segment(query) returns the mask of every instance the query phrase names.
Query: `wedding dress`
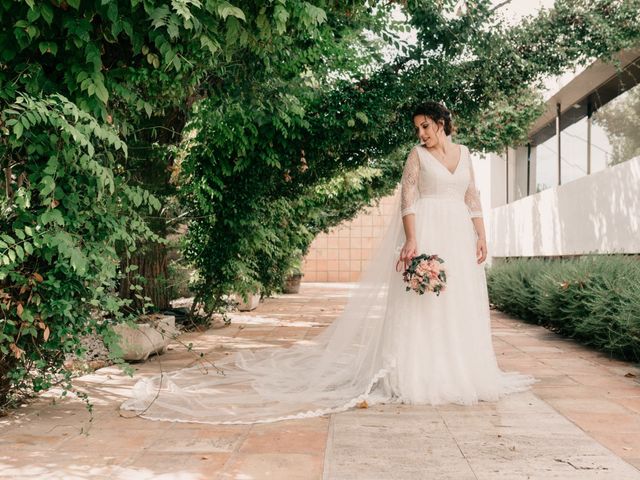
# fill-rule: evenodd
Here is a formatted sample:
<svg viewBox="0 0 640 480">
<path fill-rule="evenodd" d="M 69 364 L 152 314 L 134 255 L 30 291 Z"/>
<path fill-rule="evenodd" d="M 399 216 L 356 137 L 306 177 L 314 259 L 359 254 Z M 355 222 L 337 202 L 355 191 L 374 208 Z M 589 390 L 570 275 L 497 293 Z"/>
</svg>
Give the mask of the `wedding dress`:
<svg viewBox="0 0 640 480">
<path fill-rule="evenodd" d="M 137 412 L 148 419 L 219 424 L 267 423 L 280 420 L 318 416 L 347 410 L 366 400 L 369 406 L 380 403 L 437 404 L 450 403 L 469 405 L 482 401 L 495 401 L 507 394 L 527 390 L 538 379 L 518 372 L 504 372 L 498 367 L 491 338 L 489 305 L 484 266 L 476 261 L 476 234 L 471 217 L 483 216 L 468 147 L 462 146 L 459 161 L 453 173 L 423 147 L 417 144 L 411 151 L 404 166 L 397 209 L 377 251 L 339 317 L 311 341 L 289 347 L 238 352 L 215 364 L 224 370 L 224 376 L 211 367 L 206 371 L 199 365 L 138 380 L 121 409 Z M 444 259 L 448 285 L 441 294 L 406 292 L 401 273 L 394 269 L 405 239 L 401 217 L 414 212 L 417 253 L 437 254 Z"/>
</svg>

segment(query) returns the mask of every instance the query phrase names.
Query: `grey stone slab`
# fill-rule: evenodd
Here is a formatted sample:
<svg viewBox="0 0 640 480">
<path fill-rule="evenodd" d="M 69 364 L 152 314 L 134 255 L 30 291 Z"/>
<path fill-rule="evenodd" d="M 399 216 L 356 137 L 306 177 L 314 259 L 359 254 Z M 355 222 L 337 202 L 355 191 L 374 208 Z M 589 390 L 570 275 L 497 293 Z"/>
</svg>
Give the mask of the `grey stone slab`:
<svg viewBox="0 0 640 480">
<path fill-rule="evenodd" d="M 324 480 L 408 480 L 430 478 L 448 480 L 477 480 L 443 422 L 433 407 L 426 411 L 423 407 L 418 407 L 419 412 L 411 411 L 410 407 L 401 408 L 402 412 L 398 414 L 398 407 L 388 406 L 372 411 L 357 410 L 334 415 L 331 422 L 325 458 Z"/>
<path fill-rule="evenodd" d="M 473 441 L 458 441 L 459 447 L 479 479 L 510 478 L 555 478 L 559 479 L 570 478 L 616 478 L 640 478 L 640 472 L 585 435 L 574 434 L 546 437 L 523 435 L 505 435 L 498 438 L 483 438 Z"/>
<path fill-rule="evenodd" d="M 504 397 L 498 402 L 465 407 L 450 405 L 436 406 L 380 405 L 364 410 L 353 410 L 332 416 L 325 458 L 324 480 L 424 479 L 529 480 L 555 479 L 560 480 L 640 480 L 640 471 L 611 452 L 531 392 Z"/>
</svg>

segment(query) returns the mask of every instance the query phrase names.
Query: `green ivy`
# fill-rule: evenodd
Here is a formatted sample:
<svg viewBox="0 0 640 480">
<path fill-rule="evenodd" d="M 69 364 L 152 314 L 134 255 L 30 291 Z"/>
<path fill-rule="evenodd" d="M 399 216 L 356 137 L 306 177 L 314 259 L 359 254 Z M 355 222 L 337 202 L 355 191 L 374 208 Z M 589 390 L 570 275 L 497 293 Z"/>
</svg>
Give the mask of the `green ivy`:
<svg viewBox="0 0 640 480">
<path fill-rule="evenodd" d="M 115 295 L 120 256 L 132 250 L 141 239 L 156 239 L 141 216 L 144 210 L 150 213 L 160 208 L 159 201 L 144 191 L 127 186 L 116 172 L 117 158 L 127 156 L 127 148 L 112 128 L 103 126 L 60 94 L 42 98 L 19 95 L 16 101 L 3 111 L 0 150 L 4 171 L 9 173 L 3 185 L 6 195 L 0 201 L 0 344 L 1 359 L 0 407 L 4 407 L 17 393 L 39 391 L 70 375 L 63 367 L 65 353 L 81 354 L 80 335 L 98 332 L 102 334 L 118 359 L 111 326 L 127 319 L 122 310 L 129 303 Z"/>
</svg>

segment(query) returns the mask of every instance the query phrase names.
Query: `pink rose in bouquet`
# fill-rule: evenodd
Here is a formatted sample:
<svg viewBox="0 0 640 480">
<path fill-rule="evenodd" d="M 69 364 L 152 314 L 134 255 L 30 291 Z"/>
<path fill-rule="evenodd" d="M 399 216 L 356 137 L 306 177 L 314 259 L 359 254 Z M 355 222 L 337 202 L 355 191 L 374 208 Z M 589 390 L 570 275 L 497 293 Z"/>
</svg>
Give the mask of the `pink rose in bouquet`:
<svg viewBox="0 0 640 480">
<path fill-rule="evenodd" d="M 439 262 L 434 259 L 427 262 L 427 266 L 429 270 L 434 271 L 437 275 L 440 271 L 441 267 L 440 262 Z"/>
<path fill-rule="evenodd" d="M 411 263 L 403 273 L 403 279 L 406 284 L 406 291 L 414 291 L 421 295 L 428 291 L 435 292 L 437 297 L 443 289 L 444 291 L 446 284 L 446 274 L 441 264 L 445 261 L 436 254 L 432 255 L 421 254 L 412 258 Z"/>
</svg>

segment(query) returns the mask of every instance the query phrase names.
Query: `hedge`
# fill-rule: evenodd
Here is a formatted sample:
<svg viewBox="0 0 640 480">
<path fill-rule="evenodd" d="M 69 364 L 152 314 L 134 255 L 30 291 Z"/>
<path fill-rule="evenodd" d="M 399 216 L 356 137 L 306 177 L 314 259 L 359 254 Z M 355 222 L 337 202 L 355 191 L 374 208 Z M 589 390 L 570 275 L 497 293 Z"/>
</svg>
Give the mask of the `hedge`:
<svg viewBox="0 0 640 480">
<path fill-rule="evenodd" d="M 636 256 L 616 254 L 597 255 L 592 254 L 578 257 L 554 259 L 532 258 L 516 258 L 494 262 L 487 272 L 488 287 L 490 300 L 498 309 L 528 322 L 545 326 L 551 330 L 624 360 L 638 361 L 640 357 L 640 259 Z"/>
</svg>

